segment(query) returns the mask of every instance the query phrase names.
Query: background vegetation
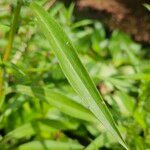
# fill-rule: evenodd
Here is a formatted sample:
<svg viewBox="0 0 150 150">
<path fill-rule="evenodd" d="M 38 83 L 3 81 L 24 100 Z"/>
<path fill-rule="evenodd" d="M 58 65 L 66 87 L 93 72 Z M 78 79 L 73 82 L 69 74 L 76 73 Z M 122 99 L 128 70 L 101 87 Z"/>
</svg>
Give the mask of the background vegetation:
<svg viewBox="0 0 150 150">
<path fill-rule="evenodd" d="M 84 149 L 88 150 L 105 149 L 119 150 L 123 149 L 116 140 L 95 117 L 84 104 L 81 99 L 72 88 L 68 82 L 59 65 L 56 57 L 51 46 L 43 35 L 37 24 L 31 8 L 29 6 L 31 1 L 20 1 L 0 0 L 0 53 L 1 57 L 0 64 L 0 104 L 0 150 L 45 150 L 49 149 L 51 150 Z M 145 150 L 150 148 L 150 71 L 150 64 L 149 60 L 150 56 L 150 47 L 137 43 L 124 33 L 116 29 L 112 33 L 108 32 L 101 22 L 97 20 L 90 20 L 86 19 L 80 20 L 73 13 L 74 7 L 74 3 L 67 7 L 61 2 L 49 3 L 45 0 L 37 0 L 38 4 L 43 6 L 47 10 L 50 15 L 56 19 L 66 32 L 73 44 L 82 62 L 88 71 L 99 91 L 102 95 L 106 104 L 111 112 L 113 117 L 117 124 L 119 130 L 131 150 Z"/>
</svg>

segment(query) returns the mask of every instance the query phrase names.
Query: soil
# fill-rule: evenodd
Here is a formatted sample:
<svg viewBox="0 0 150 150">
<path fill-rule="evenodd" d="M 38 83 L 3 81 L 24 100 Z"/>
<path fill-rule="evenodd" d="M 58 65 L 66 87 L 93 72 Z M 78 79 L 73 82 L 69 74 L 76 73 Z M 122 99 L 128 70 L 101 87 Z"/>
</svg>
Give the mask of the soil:
<svg viewBox="0 0 150 150">
<path fill-rule="evenodd" d="M 100 19 L 103 22 L 109 27 L 110 31 L 116 29 L 116 28 L 121 30 L 132 36 L 136 41 L 138 41 L 150 44 L 150 12 L 142 5 L 145 3 L 149 3 L 149 0 L 77 0 L 76 5 L 76 10 L 77 14 L 81 17 L 88 18 Z"/>
</svg>

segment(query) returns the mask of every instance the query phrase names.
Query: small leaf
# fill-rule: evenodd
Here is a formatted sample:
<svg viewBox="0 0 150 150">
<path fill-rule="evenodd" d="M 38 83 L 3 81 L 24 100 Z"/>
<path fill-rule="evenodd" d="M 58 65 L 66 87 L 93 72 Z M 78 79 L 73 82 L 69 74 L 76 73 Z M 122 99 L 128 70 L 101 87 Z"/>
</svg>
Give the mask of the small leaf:
<svg viewBox="0 0 150 150">
<path fill-rule="evenodd" d="M 97 139 L 95 139 L 87 146 L 85 150 L 97 150 L 102 147 L 103 147 L 107 144 L 109 143 L 110 144 L 115 143 L 115 141 L 110 134 L 106 133 L 104 133 L 100 134 L 100 135 L 95 138 Z"/>
<path fill-rule="evenodd" d="M 82 20 L 75 23 L 70 27 L 73 29 L 78 28 L 84 26 L 86 26 L 92 24 L 92 21 L 87 19 L 83 20 Z"/>
<path fill-rule="evenodd" d="M 123 92 L 119 91 L 117 93 L 116 91 L 115 99 L 119 107 L 121 112 L 125 115 L 132 115 L 133 114 L 133 110 L 135 105 L 135 102 L 133 98 Z"/>
<path fill-rule="evenodd" d="M 0 30 L 5 31 L 3 32 L 8 32 L 10 28 L 11 27 L 1 24 L 0 25 Z"/>
</svg>

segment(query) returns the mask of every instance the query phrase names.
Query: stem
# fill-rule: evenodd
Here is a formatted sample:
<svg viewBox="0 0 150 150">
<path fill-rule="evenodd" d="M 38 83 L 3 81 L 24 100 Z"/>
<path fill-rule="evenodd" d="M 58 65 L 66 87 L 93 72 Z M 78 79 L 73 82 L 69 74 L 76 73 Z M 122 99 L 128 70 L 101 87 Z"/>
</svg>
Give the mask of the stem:
<svg viewBox="0 0 150 150">
<path fill-rule="evenodd" d="M 52 7 L 56 1 L 57 0 L 48 0 L 44 5 L 45 10 L 47 10 L 48 11 L 50 7 Z"/>
<path fill-rule="evenodd" d="M 22 4 L 22 0 L 18 0 L 17 6 L 15 11 L 12 23 L 9 34 L 8 41 L 8 42 L 5 49 L 2 60 L 3 63 L 7 62 L 10 56 L 12 49 L 14 38 L 17 28 L 18 20 L 19 20 L 19 16 Z M 2 105 L 5 97 L 5 87 L 4 83 L 5 85 L 4 80 L 5 72 L 4 67 L 2 67 L 0 66 L 1 67 L 0 70 L 0 109 Z"/>
<path fill-rule="evenodd" d="M 13 20 L 10 31 L 7 45 L 6 46 L 5 52 L 4 53 L 3 60 L 4 62 L 8 60 L 12 49 L 14 38 L 17 28 L 18 20 L 19 20 L 19 16 L 22 4 L 22 2 L 23 1 L 19 0 L 18 1 L 16 9 Z"/>
<path fill-rule="evenodd" d="M 4 100 L 5 95 L 4 92 L 5 94 L 4 89 L 4 79 L 3 81 L 4 77 L 4 72 L 3 68 L 1 68 L 0 73 L 0 109 L 2 105 Z"/>
</svg>

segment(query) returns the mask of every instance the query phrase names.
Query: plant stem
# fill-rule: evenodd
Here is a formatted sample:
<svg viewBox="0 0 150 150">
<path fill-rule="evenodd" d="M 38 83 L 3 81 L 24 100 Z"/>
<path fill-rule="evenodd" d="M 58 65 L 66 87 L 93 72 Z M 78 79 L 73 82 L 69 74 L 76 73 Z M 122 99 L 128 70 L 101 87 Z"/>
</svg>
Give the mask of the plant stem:
<svg viewBox="0 0 150 150">
<path fill-rule="evenodd" d="M 0 73 L 0 109 L 3 103 L 4 99 L 5 96 L 3 95 L 5 95 L 4 92 L 4 72 L 3 68 L 1 68 Z"/>
<path fill-rule="evenodd" d="M 19 20 L 19 16 L 22 4 L 22 2 L 23 1 L 19 0 L 18 1 L 16 9 L 13 20 L 10 31 L 7 45 L 6 46 L 5 52 L 4 53 L 3 60 L 4 62 L 8 60 L 12 49 L 14 38 L 17 28 L 18 20 Z"/>
<path fill-rule="evenodd" d="M 7 62 L 10 56 L 12 49 L 14 38 L 17 28 L 17 25 L 19 20 L 19 16 L 22 4 L 22 0 L 18 0 L 17 6 L 15 11 L 12 23 L 10 30 L 8 39 L 8 43 L 7 44 L 3 55 L 2 60 L 3 63 Z M 5 97 L 5 87 L 4 83 L 5 85 L 4 81 L 5 73 L 4 67 L 1 67 L 0 70 L 0 109 L 2 105 Z"/>
</svg>

